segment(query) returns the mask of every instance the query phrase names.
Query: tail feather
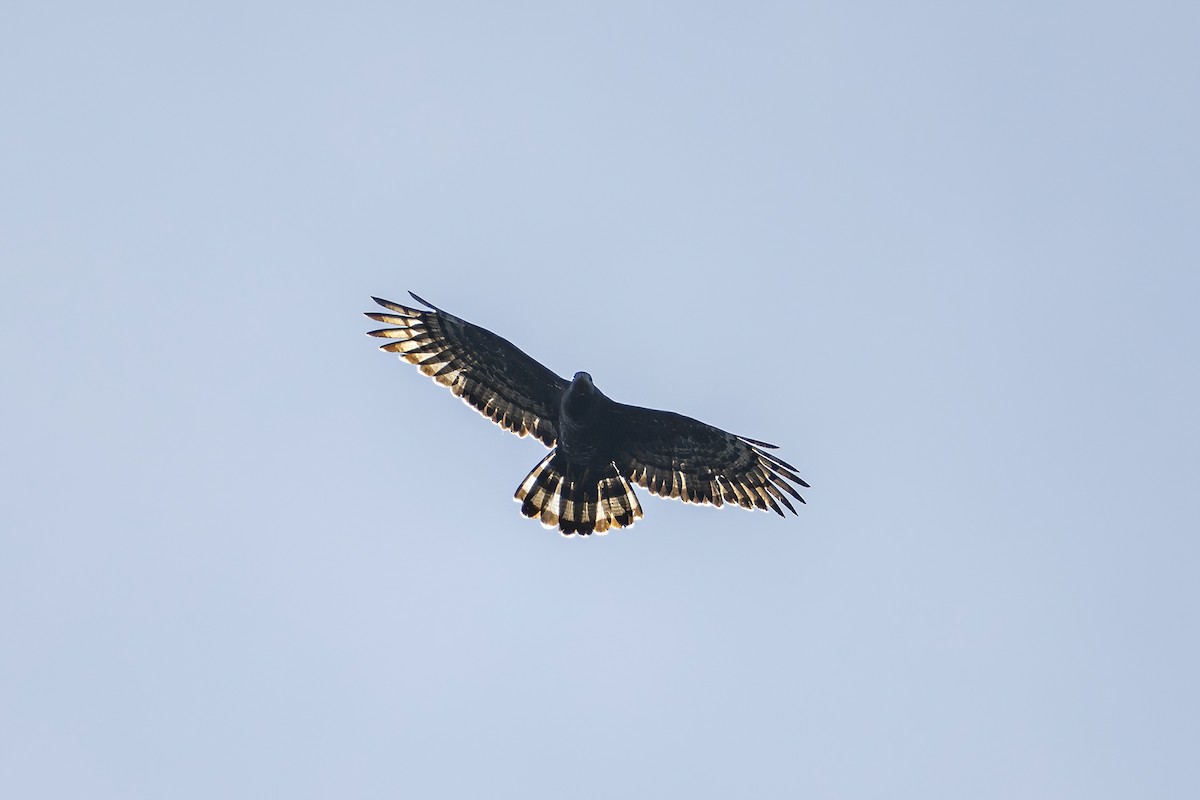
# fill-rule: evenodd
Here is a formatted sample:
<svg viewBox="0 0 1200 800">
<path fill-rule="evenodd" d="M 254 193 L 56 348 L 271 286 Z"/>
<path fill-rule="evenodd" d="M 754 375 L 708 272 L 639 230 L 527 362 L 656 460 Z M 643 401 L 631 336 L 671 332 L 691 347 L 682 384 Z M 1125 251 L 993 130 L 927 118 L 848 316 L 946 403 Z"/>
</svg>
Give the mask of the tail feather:
<svg viewBox="0 0 1200 800">
<path fill-rule="evenodd" d="M 610 527 L 627 527 L 643 516 L 640 504 L 629 481 L 611 464 L 597 470 L 569 464 L 555 448 L 526 477 L 515 493 L 515 499 L 522 502 L 521 511 L 525 516 L 538 519 L 547 527 L 557 527 L 564 535 L 606 533 Z"/>
</svg>

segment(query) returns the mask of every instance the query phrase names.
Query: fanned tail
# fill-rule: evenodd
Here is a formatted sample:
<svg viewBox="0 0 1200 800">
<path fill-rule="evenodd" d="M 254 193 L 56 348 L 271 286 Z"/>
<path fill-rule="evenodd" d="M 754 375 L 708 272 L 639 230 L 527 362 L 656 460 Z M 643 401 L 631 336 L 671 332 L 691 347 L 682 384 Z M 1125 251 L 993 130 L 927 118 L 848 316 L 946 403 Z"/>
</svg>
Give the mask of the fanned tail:
<svg viewBox="0 0 1200 800">
<path fill-rule="evenodd" d="M 599 469 L 587 468 L 570 464 L 554 448 L 526 477 L 515 493 L 515 499 L 522 502 L 521 513 L 528 517 L 538 519 L 547 527 L 557 527 L 565 536 L 603 534 L 611 528 L 631 527 L 635 520 L 643 516 L 640 504 L 629 481 L 611 464 Z"/>
</svg>

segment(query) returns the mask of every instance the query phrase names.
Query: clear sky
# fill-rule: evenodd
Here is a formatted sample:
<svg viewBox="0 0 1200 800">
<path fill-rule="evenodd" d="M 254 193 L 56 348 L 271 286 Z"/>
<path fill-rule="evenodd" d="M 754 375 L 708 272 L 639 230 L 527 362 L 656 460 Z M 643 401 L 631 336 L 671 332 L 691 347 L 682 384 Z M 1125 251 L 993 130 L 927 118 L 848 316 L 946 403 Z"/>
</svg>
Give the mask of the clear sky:
<svg viewBox="0 0 1200 800">
<path fill-rule="evenodd" d="M 1200 7 L 1195 3 L 52 3 L 16 1 L 0 12 L 0 342 L 4 365 L 0 470 L 0 796 L 16 798 L 490 797 L 1189 798 L 1200 796 L 1200 541 L 1197 536 L 1200 261 Z M 646 518 L 603 538 L 565 540 L 520 516 L 511 494 L 544 449 L 496 428 L 366 337 L 370 294 L 402 299 L 408 289 L 511 340 L 563 376 L 586 369 L 614 400 L 675 410 L 771 443 L 813 484 L 799 518 L 688 506 L 640 494 Z"/>
</svg>

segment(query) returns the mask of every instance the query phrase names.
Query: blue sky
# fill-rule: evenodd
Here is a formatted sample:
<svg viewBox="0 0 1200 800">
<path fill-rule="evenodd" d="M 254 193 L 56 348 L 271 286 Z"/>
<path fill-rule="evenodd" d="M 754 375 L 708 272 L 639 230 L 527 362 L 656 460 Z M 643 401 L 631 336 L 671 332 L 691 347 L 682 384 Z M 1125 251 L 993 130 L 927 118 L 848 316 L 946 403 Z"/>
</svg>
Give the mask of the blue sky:
<svg viewBox="0 0 1200 800">
<path fill-rule="evenodd" d="M 0 27 L 0 255 L 5 293 L 0 624 L 0 794 L 15 797 L 612 797 L 1193 797 L 1200 789 L 1196 530 L 1200 172 L 1195 4 L 1017 3 L 479 4 L 9 4 Z M 687 506 L 640 494 L 646 518 L 605 538 L 566 541 L 521 517 L 510 495 L 544 450 L 494 427 L 364 336 L 370 294 L 402 299 L 407 289 L 508 338 L 563 376 L 586 369 L 614 400 L 675 410 L 771 443 L 813 484 L 798 518 Z"/>
</svg>

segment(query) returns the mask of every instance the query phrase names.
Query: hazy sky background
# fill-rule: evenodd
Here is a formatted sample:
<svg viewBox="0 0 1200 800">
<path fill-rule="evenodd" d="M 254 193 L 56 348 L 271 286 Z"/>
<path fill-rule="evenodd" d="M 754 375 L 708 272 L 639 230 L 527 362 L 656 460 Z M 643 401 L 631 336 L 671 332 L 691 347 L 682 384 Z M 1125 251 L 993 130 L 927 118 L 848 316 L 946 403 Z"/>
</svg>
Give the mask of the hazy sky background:
<svg viewBox="0 0 1200 800">
<path fill-rule="evenodd" d="M 3 446 L 0 457 L 0 795 L 13 798 L 436 797 L 1192 798 L 1200 795 L 1200 542 L 1197 537 L 1200 261 L 1200 6 L 1194 3 L 1038 3 L 6 3 L 0 15 L 0 229 Z M 675 410 L 772 443 L 814 485 L 798 518 L 687 506 L 640 494 L 646 518 L 604 538 L 564 540 L 521 517 L 510 495 L 544 449 L 500 431 L 366 337 L 371 293 L 402 300 L 407 289 L 505 336 L 564 376 L 585 368 L 611 398 Z"/>
</svg>

